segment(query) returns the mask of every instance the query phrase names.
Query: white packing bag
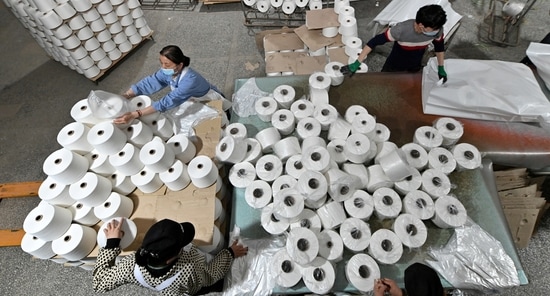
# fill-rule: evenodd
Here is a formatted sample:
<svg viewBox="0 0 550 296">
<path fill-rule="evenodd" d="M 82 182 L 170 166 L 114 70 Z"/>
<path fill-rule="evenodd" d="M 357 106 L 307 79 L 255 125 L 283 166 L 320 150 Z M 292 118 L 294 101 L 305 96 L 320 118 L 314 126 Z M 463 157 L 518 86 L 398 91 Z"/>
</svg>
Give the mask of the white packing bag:
<svg viewBox="0 0 550 296">
<path fill-rule="evenodd" d="M 423 70 L 422 85 L 422 100 L 424 113 L 444 116 L 497 121 L 522 122 L 540 122 L 541 118 L 550 119 L 550 102 L 541 89 L 531 69 L 525 65 L 520 63 L 489 60 L 479 60 L 445 59 L 445 68 L 448 75 L 448 81 L 444 84 L 439 83 L 436 57 L 430 59 Z"/>
<path fill-rule="evenodd" d="M 547 44 L 531 42 L 529 46 L 526 51 L 527 56 L 528 56 L 532 63 L 536 66 L 538 74 L 544 82 L 547 88 L 550 90 L 550 44 Z"/>
</svg>

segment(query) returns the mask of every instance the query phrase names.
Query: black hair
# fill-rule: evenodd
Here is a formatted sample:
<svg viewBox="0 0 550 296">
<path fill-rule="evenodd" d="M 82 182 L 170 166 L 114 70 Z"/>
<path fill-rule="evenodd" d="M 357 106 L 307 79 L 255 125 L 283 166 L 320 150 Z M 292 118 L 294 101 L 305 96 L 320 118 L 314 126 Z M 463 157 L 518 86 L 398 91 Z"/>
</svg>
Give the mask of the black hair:
<svg viewBox="0 0 550 296">
<path fill-rule="evenodd" d="M 160 54 L 176 64 L 184 63 L 184 67 L 185 67 L 189 66 L 190 62 L 190 58 L 184 55 L 182 51 L 178 46 L 172 45 L 168 45 L 163 48 L 160 52 Z"/>
<path fill-rule="evenodd" d="M 443 27 L 447 20 L 446 13 L 440 5 L 433 4 L 431 5 L 427 5 L 420 8 L 417 12 L 415 22 L 421 24 L 425 27 L 428 27 L 437 30 Z"/>
</svg>

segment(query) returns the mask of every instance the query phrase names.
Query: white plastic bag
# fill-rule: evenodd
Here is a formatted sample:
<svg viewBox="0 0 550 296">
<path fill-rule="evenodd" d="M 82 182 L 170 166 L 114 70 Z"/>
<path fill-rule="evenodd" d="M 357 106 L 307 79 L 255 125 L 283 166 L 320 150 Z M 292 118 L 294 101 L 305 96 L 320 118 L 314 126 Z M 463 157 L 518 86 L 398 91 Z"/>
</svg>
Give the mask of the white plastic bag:
<svg viewBox="0 0 550 296">
<path fill-rule="evenodd" d="M 532 63 L 536 66 L 538 75 L 542 78 L 547 88 L 550 90 L 550 44 L 547 44 L 531 42 L 529 46 L 526 51 L 527 56 L 528 56 Z"/>
<path fill-rule="evenodd" d="M 450 59 L 445 60 L 445 68 L 448 75 L 448 81 L 442 85 L 438 84 L 437 58 L 431 58 L 423 69 L 422 90 L 423 113 L 445 116 L 498 121 L 539 122 L 541 118 L 550 118 L 550 103 L 542 91 L 531 69 L 524 64 L 509 62 L 489 60 L 472 60 Z"/>
<path fill-rule="evenodd" d="M 437 261 L 429 260 L 425 261 L 440 274 L 455 288 L 468 290 L 483 291 L 489 293 L 499 292 L 504 289 L 520 285 L 517 269 L 513 261 L 506 252 L 499 241 L 494 238 L 473 221 L 470 218 L 465 225 L 455 229 L 455 232 L 446 245 L 438 249 L 434 248 L 430 249 L 429 255 Z"/>
<path fill-rule="evenodd" d="M 92 111 L 93 116 L 100 119 L 113 119 L 122 115 L 127 112 L 131 111 L 131 104 L 129 100 L 119 95 L 104 91 L 100 90 L 92 90 L 89 94 L 87 100 L 88 100 L 88 104 Z"/>
</svg>

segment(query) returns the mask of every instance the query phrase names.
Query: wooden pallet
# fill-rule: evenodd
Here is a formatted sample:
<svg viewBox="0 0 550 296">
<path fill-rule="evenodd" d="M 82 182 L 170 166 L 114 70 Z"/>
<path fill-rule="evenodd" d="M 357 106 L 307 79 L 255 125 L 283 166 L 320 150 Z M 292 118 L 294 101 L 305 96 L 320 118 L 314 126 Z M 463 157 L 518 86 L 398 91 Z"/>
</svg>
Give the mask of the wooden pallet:
<svg viewBox="0 0 550 296">
<path fill-rule="evenodd" d="M 38 190 L 42 182 L 43 181 L 32 181 L 30 182 L 26 182 L 8 183 L 0 184 L 0 199 L 9 198 L 31 197 L 38 196 Z M 19 246 L 21 245 L 21 241 L 25 233 L 23 229 L 0 229 L 0 247 Z"/>
</svg>

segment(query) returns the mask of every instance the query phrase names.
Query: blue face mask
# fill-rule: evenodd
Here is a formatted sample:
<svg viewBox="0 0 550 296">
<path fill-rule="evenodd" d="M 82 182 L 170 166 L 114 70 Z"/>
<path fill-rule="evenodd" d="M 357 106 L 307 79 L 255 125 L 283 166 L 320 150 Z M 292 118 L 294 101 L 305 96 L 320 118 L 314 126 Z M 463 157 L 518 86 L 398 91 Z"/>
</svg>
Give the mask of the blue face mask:
<svg viewBox="0 0 550 296">
<path fill-rule="evenodd" d="M 436 31 L 428 32 L 426 32 L 422 31 L 422 32 L 424 35 L 432 37 L 437 35 L 439 32 L 437 29 Z"/>
<path fill-rule="evenodd" d="M 168 76 L 171 76 L 175 74 L 175 70 L 173 69 L 169 69 L 161 68 L 161 70 L 163 73 L 164 74 Z"/>
</svg>

